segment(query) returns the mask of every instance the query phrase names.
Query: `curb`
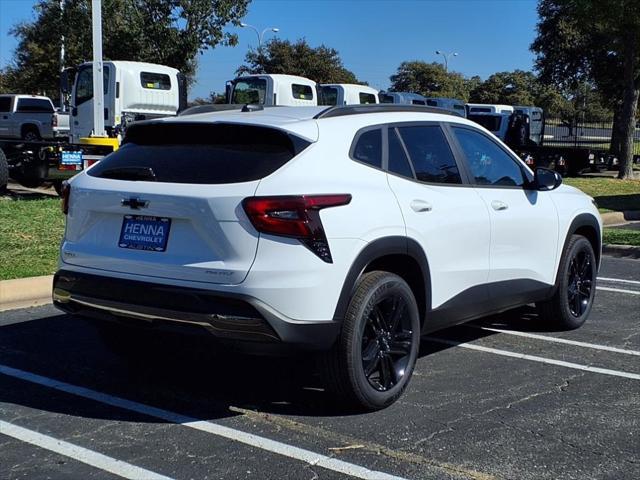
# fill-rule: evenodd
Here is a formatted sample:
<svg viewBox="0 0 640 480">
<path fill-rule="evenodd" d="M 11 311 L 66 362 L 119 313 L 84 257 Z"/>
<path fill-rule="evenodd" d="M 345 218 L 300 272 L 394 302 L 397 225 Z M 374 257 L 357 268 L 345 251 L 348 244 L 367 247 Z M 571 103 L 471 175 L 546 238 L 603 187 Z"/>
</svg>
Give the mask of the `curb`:
<svg viewBox="0 0 640 480">
<path fill-rule="evenodd" d="M 613 244 L 605 244 L 602 248 L 602 253 L 605 255 L 610 255 L 616 257 L 624 257 L 629 258 L 640 259 L 640 246 L 621 245 Z"/>
<path fill-rule="evenodd" d="M 53 276 L 47 276 L 33 277 L 0 281 L 0 311 L 3 311 L 38 306 L 51 303 L 51 293 L 53 281 Z"/>
<path fill-rule="evenodd" d="M 604 226 L 614 225 L 618 225 L 626 223 L 630 221 L 635 221 L 640 220 L 640 210 L 628 210 L 630 211 L 616 212 L 609 212 L 600 214 Z"/>
</svg>

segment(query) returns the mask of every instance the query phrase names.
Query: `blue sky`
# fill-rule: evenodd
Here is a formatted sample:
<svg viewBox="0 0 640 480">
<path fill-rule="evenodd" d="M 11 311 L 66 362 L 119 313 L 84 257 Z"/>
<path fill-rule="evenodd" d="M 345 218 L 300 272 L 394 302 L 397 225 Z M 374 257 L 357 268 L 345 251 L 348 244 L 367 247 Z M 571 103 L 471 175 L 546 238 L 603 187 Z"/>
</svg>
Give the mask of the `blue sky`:
<svg viewBox="0 0 640 480">
<path fill-rule="evenodd" d="M 535 36 L 536 0 L 417 0 L 413 1 L 327 0 L 254 0 L 244 21 L 259 28 L 279 27 L 279 38 L 293 40 L 304 38 L 313 46 L 324 44 L 339 51 L 345 67 L 353 71 L 358 78 L 379 89 L 389 87 L 389 77 L 403 60 L 442 61 L 442 57 L 435 54 L 436 49 L 460 53 L 450 61 L 450 68 L 467 76 L 478 75 L 484 78 L 497 71 L 532 68 L 534 58 L 528 48 Z M 233 78 L 235 69 L 242 63 L 247 49 L 257 45 L 257 36 L 253 30 L 232 27 L 228 30 L 238 32 L 240 43 L 235 47 L 219 47 L 200 56 L 196 83 L 189 94 L 190 98 L 207 96 L 210 91 L 224 92 L 224 81 Z M 19 21 L 33 19 L 32 7 L 35 0 L 0 0 L 0 66 L 5 66 L 10 60 L 17 43 L 8 33 L 11 26 Z M 265 39 L 271 38 L 272 34 L 267 33 Z"/>
</svg>

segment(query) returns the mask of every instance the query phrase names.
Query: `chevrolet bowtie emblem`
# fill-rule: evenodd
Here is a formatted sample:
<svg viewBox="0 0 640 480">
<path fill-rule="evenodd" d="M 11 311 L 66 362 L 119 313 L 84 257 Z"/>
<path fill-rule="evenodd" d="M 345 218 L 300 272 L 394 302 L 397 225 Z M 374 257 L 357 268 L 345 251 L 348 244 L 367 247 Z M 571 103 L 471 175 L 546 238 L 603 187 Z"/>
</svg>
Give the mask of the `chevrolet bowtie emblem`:
<svg viewBox="0 0 640 480">
<path fill-rule="evenodd" d="M 147 208 L 149 204 L 149 201 L 134 197 L 130 197 L 132 198 L 122 200 L 121 203 L 122 206 L 127 206 L 134 210 L 142 208 Z"/>
</svg>

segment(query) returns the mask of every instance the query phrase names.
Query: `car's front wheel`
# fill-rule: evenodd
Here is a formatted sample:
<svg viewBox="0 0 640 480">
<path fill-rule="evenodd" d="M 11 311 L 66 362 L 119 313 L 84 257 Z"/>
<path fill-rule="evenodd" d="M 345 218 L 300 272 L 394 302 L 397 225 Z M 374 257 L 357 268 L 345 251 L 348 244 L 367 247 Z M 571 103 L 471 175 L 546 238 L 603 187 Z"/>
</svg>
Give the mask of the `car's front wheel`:
<svg viewBox="0 0 640 480">
<path fill-rule="evenodd" d="M 420 320 L 415 298 L 410 287 L 400 276 L 387 272 L 375 271 L 364 274 L 358 282 L 346 313 L 341 334 L 333 349 L 324 358 L 323 369 L 329 389 L 354 406 L 368 410 L 376 410 L 389 406 L 400 397 L 407 385 L 413 372 L 418 353 L 420 340 Z"/>
<path fill-rule="evenodd" d="M 575 329 L 581 326 L 587 319 L 592 307 L 596 288 L 597 260 L 592 245 L 583 235 L 572 235 L 563 253 L 559 267 L 555 294 L 550 300 L 537 303 L 538 312 L 542 319 L 552 325 L 564 329 Z"/>
</svg>

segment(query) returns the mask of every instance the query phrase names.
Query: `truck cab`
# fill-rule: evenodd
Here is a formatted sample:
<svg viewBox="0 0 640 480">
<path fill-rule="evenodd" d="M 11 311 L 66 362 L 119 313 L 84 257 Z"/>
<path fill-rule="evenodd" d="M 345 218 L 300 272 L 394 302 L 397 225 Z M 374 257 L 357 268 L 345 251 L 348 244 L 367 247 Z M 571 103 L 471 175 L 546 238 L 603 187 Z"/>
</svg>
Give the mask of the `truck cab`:
<svg viewBox="0 0 640 480">
<path fill-rule="evenodd" d="M 465 103 L 461 100 L 456 99 L 452 98 L 434 97 L 430 97 L 426 99 L 426 105 L 441 108 L 452 112 L 464 118 L 468 115 L 466 115 Z"/>
<path fill-rule="evenodd" d="M 317 86 L 315 82 L 304 77 L 281 74 L 255 74 L 242 76 L 228 82 L 226 86 L 228 104 L 250 104 L 270 106 L 318 106 Z"/>
<path fill-rule="evenodd" d="M 485 104 L 467 103 L 466 105 L 467 115 L 471 114 L 480 113 L 491 113 L 495 114 L 508 113 L 512 113 L 515 111 L 513 106 L 497 104 Z"/>
<path fill-rule="evenodd" d="M 133 121 L 176 115 L 181 109 L 186 107 L 186 83 L 183 75 L 177 70 L 171 67 L 141 62 L 111 61 L 103 63 L 103 80 L 105 129 L 109 137 L 116 137 L 120 128 Z M 70 143 L 79 143 L 81 138 L 89 137 L 94 130 L 93 119 L 93 80 L 92 63 L 88 62 L 78 67 L 71 94 Z"/>
<path fill-rule="evenodd" d="M 364 85 L 354 84 L 322 84 L 318 86 L 319 96 L 319 104 L 332 106 L 339 105 L 364 104 L 375 104 L 379 103 L 378 90 Z"/>
<path fill-rule="evenodd" d="M 427 98 L 419 94 L 414 93 L 410 92 L 379 92 L 379 99 L 380 103 L 395 104 L 418 105 L 427 105 Z"/>
</svg>

